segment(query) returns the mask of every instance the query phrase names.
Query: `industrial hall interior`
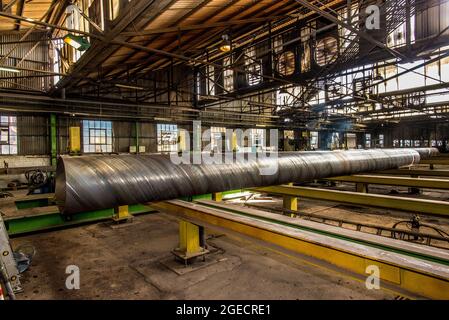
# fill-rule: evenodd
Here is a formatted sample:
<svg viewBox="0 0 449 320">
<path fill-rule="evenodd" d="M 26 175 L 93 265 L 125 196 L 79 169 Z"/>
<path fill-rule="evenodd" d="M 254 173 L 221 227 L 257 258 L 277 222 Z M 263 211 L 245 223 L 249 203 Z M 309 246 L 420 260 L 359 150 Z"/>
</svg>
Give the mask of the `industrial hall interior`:
<svg viewBox="0 0 449 320">
<path fill-rule="evenodd" d="M 449 0 L 0 0 L 0 300 L 299 300 L 449 300 Z"/>
</svg>

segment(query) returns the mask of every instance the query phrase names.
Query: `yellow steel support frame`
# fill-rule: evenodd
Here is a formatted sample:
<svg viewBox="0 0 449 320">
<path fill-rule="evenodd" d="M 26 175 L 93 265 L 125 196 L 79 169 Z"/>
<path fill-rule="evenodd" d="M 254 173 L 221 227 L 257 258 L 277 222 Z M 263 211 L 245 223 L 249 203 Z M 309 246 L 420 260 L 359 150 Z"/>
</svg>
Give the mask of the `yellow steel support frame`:
<svg viewBox="0 0 449 320">
<path fill-rule="evenodd" d="M 220 193 L 213 193 L 212 196 L 212 200 L 217 202 L 221 202 L 223 199 L 223 195 L 220 191 Z"/>
<path fill-rule="evenodd" d="M 292 196 L 331 201 L 367 206 L 377 207 L 391 209 L 435 215 L 449 216 L 449 203 L 444 201 L 421 199 L 416 199 L 399 197 L 373 194 L 366 194 L 354 192 L 329 190 L 306 187 L 296 187 L 285 185 L 277 186 L 253 189 L 256 191 L 283 196 L 287 195 Z"/>
<path fill-rule="evenodd" d="M 199 226 L 198 226 L 186 221 L 179 221 L 179 248 L 181 252 L 185 253 L 186 257 L 200 252 L 202 248 L 200 246 L 200 241 Z"/>
<path fill-rule="evenodd" d="M 129 206 L 127 205 L 123 206 L 119 206 L 119 207 L 115 209 L 115 215 L 113 216 L 113 220 L 117 222 L 126 221 L 132 219 L 133 217 L 129 212 Z"/>
<path fill-rule="evenodd" d="M 209 251 L 202 247 L 201 246 L 201 235 L 204 231 L 203 227 L 184 220 L 179 221 L 179 247 L 173 250 L 172 252 L 175 256 L 184 261 L 185 265 L 187 266 L 188 261 L 194 258 L 202 256 L 205 262 L 205 256 Z"/>
<path fill-rule="evenodd" d="M 297 211 L 298 209 L 298 201 L 297 197 L 287 196 L 283 196 L 283 208 L 292 211 Z M 288 185 L 293 187 L 293 183 L 289 183 Z"/>
<path fill-rule="evenodd" d="M 449 177 L 449 171 L 441 170 L 416 169 L 390 169 L 392 170 L 388 170 L 376 172 L 374 173 L 379 174 L 386 175 L 413 176 L 419 176 L 440 177 Z"/>
<path fill-rule="evenodd" d="M 283 234 L 279 231 L 270 230 L 235 219 L 230 219 L 203 211 L 200 206 L 190 207 L 177 205 L 172 202 L 159 202 L 151 205 L 161 210 L 163 210 L 185 218 L 207 224 L 211 227 L 215 226 L 227 229 L 243 234 L 271 243 L 275 244 L 286 249 L 319 259 L 355 273 L 367 276 L 366 271 L 368 266 L 374 265 L 379 268 L 381 280 L 388 281 L 410 292 L 423 296 L 435 299 L 449 299 L 449 280 L 445 279 L 416 270 L 411 270 L 399 265 L 395 265 L 378 261 L 370 257 L 352 252 L 346 252 L 340 249 L 334 249 L 331 245 L 327 246 L 302 239 L 296 236 Z"/>
<path fill-rule="evenodd" d="M 449 179 L 439 179 L 419 178 L 419 174 L 410 174 L 411 178 L 405 177 L 391 177 L 387 176 L 365 175 L 360 175 L 344 176 L 332 178 L 328 178 L 327 180 L 331 181 L 352 182 L 350 183 L 371 184 L 383 185 L 396 186 L 400 186 L 412 188 L 421 188 L 438 189 L 449 190 Z"/>
</svg>

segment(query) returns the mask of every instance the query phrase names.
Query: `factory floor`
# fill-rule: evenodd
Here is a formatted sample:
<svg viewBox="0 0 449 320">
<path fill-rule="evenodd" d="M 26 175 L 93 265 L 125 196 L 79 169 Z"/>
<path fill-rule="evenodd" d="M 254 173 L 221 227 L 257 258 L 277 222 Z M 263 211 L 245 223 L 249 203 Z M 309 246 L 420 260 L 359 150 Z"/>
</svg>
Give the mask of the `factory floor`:
<svg viewBox="0 0 449 320">
<path fill-rule="evenodd" d="M 367 290 L 363 281 L 316 264 L 304 257 L 290 255 L 258 242 L 232 234 L 215 234 L 208 231 L 207 242 L 211 251 L 205 263 L 199 262 L 197 268 L 184 268 L 174 263 L 174 258 L 169 251 L 178 245 L 178 223 L 176 219 L 164 213 L 136 216 L 133 222 L 116 228 L 107 223 L 95 224 L 57 231 L 38 234 L 12 239 L 13 246 L 30 245 L 35 247 L 36 253 L 30 268 L 22 277 L 24 292 L 18 295 L 18 299 L 237 299 L 398 299 L 398 293 L 385 290 Z M 66 276 L 66 267 L 70 265 L 76 265 L 80 271 L 80 289 L 71 291 L 65 288 Z"/>
</svg>

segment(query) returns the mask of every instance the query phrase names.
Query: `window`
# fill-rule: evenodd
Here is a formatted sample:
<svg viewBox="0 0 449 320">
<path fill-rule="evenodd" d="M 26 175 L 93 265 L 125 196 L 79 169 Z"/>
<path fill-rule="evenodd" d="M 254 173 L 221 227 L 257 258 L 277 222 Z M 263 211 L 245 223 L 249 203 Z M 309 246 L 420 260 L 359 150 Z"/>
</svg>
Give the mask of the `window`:
<svg viewBox="0 0 449 320">
<path fill-rule="evenodd" d="M 225 137 L 226 129 L 225 127 L 211 127 L 211 150 L 220 152 L 224 152 L 227 150 L 223 150 L 223 141 L 225 141 Z"/>
<path fill-rule="evenodd" d="M 340 148 L 340 136 L 338 132 L 334 132 L 332 135 L 331 146 L 331 150 L 335 150 Z"/>
<path fill-rule="evenodd" d="M 113 135 L 112 130 L 112 121 L 84 120 L 83 120 L 83 151 L 86 153 L 97 153 L 112 152 L 112 139 Z"/>
<path fill-rule="evenodd" d="M 232 91 L 234 88 L 234 82 L 233 71 L 231 67 L 231 57 L 227 57 L 222 61 L 224 61 L 223 64 L 225 68 L 223 72 L 224 80 L 224 89 L 227 91 Z"/>
<path fill-rule="evenodd" d="M 365 148 L 371 148 L 371 134 L 365 134 Z"/>
<path fill-rule="evenodd" d="M 380 148 L 384 148 L 384 136 L 385 135 L 381 134 L 379 136 L 379 146 Z"/>
<path fill-rule="evenodd" d="M 264 147 L 265 145 L 265 129 L 251 129 L 250 134 L 250 146 L 253 147 L 259 148 L 260 147 Z"/>
<path fill-rule="evenodd" d="M 157 146 L 158 152 L 177 152 L 178 133 L 178 129 L 177 125 L 173 124 L 157 124 Z"/>
<path fill-rule="evenodd" d="M 110 20 L 114 20 L 118 17 L 120 10 L 120 0 L 109 0 L 109 18 Z"/>
<path fill-rule="evenodd" d="M 393 142 L 393 147 L 396 147 L 394 148 L 399 147 L 400 147 L 400 143 L 398 139 L 394 139 Z"/>
<path fill-rule="evenodd" d="M 253 86 L 261 83 L 262 79 L 261 74 L 262 76 L 262 67 L 260 59 L 257 59 L 256 51 L 256 47 L 251 47 L 245 50 L 246 55 L 245 60 L 247 82 L 249 86 Z"/>
<path fill-rule="evenodd" d="M 309 26 L 305 27 L 302 28 L 300 32 L 302 48 L 303 53 L 301 57 L 301 71 L 303 72 L 307 72 L 311 70 L 311 52 L 312 52 L 310 43 L 311 35 L 314 30 L 316 26 L 316 22 L 312 22 Z"/>
<path fill-rule="evenodd" d="M 346 7 L 339 11 L 340 16 L 341 16 L 346 24 L 350 25 L 355 29 L 359 30 L 359 5 L 355 2 L 350 8 Z M 354 33 L 348 29 L 341 26 L 339 27 L 340 43 L 340 48 L 342 53 L 347 49 L 353 40 L 358 36 Z M 358 43 L 352 45 L 358 49 Z"/>
<path fill-rule="evenodd" d="M 207 86 L 207 95 L 211 96 L 215 95 L 215 69 L 213 65 L 208 65 L 206 69 L 207 75 L 207 82 L 206 80 Z"/>
<path fill-rule="evenodd" d="M 319 146 L 318 141 L 318 133 L 317 131 L 314 131 L 310 132 L 310 146 L 312 150 L 314 150 L 318 149 Z"/>
<path fill-rule="evenodd" d="M 0 137 L 1 155 L 17 155 L 17 118 L 14 116 L 0 116 Z"/>
</svg>

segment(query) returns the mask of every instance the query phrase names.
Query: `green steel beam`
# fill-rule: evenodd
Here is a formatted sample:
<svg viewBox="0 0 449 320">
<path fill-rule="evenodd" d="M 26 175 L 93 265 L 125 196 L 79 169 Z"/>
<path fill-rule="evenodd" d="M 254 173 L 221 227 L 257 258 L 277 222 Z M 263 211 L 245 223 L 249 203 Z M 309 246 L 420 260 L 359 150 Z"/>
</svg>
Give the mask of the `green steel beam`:
<svg viewBox="0 0 449 320">
<path fill-rule="evenodd" d="M 180 198 L 179 200 L 181 200 L 190 202 L 198 200 L 212 200 L 212 194 L 202 194 L 204 195 L 200 195 L 185 197 Z M 223 196 L 237 194 L 244 192 L 244 190 L 243 189 L 239 189 L 237 190 L 233 190 L 221 192 Z"/>
<path fill-rule="evenodd" d="M 56 115 L 51 113 L 50 118 L 50 130 L 51 150 L 51 164 L 52 166 L 56 166 L 57 162 L 57 126 Z"/>
<path fill-rule="evenodd" d="M 31 208 L 44 207 L 53 205 L 53 202 L 51 198 L 47 197 L 43 197 L 41 198 L 35 198 L 27 200 L 26 198 L 24 199 L 15 201 L 15 205 L 18 210 L 28 209 Z"/>
<path fill-rule="evenodd" d="M 56 208 L 54 212 L 39 214 L 26 215 L 14 217 L 6 217 L 4 220 L 9 236 L 17 236 L 42 231 L 71 227 L 78 225 L 112 219 L 115 214 L 114 209 L 109 209 L 86 212 L 76 214 L 69 217 L 62 216 Z M 129 212 L 133 215 L 157 212 L 154 209 L 147 205 L 138 204 L 129 206 Z"/>
<path fill-rule="evenodd" d="M 98 221 L 111 219 L 115 214 L 114 209 L 110 209 L 87 212 L 79 213 L 68 217 L 62 216 L 56 207 L 54 212 L 39 214 L 25 215 L 14 217 L 5 218 L 5 223 L 10 236 L 17 236 L 29 233 L 69 227 L 87 223 L 98 222 Z M 25 197 L 14 202 L 18 210 L 55 206 L 53 198 L 50 196 L 42 195 L 41 197 L 33 196 Z M 138 204 L 129 206 L 129 213 L 134 215 L 157 212 L 149 205 Z M 212 194 L 201 195 L 186 198 L 183 200 L 190 201 L 197 200 L 212 199 Z M 223 195 L 228 195 L 242 192 L 242 190 L 223 191 Z"/>
</svg>

